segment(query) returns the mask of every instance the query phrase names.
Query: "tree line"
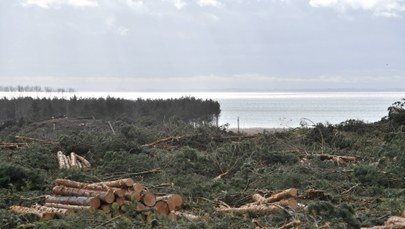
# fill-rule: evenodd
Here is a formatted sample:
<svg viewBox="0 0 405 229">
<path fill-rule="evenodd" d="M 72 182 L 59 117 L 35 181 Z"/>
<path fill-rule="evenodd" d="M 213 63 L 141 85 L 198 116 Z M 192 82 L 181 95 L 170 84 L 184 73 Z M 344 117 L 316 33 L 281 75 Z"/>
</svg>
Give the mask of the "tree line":
<svg viewBox="0 0 405 229">
<path fill-rule="evenodd" d="M 197 99 L 193 97 L 185 97 L 178 99 L 144 99 L 130 100 L 110 97 L 104 98 L 78 98 L 74 95 L 71 99 L 57 98 L 33 98 L 29 97 L 8 99 L 4 97 L 0 101 L 0 122 L 13 120 L 36 121 L 46 120 L 54 118 L 83 118 L 106 119 L 110 120 L 125 119 L 130 121 L 134 121 L 142 117 L 146 117 L 158 122 L 164 122 L 174 117 L 187 122 L 201 123 L 216 122 L 220 113 L 220 106 L 218 101 Z"/>
</svg>

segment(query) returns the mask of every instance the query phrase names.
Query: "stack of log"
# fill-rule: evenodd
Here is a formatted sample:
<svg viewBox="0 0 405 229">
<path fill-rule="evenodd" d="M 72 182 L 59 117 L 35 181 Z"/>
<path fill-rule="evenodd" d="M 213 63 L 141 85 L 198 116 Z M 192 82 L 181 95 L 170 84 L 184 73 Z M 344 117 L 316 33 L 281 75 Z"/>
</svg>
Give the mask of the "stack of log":
<svg viewBox="0 0 405 229">
<path fill-rule="evenodd" d="M 366 228 L 361 228 L 364 229 L 404 229 L 405 227 L 405 209 L 400 216 L 392 216 L 387 219 L 383 226 L 377 226 Z"/>
<path fill-rule="evenodd" d="M 292 188 L 270 195 L 269 197 L 265 197 L 260 194 L 256 193 L 252 195 L 253 202 L 244 205 L 237 208 L 233 208 L 223 204 L 218 208 L 216 208 L 216 212 L 221 214 L 228 213 L 232 213 L 237 215 L 246 214 L 254 214 L 258 215 L 269 214 L 277 214 L 282 212 L 286 210 L 286 209 L 290 209 L 294 210 L 298 208 L 298 203 L 296 199 L 298 192 L 296 188 Z"/>
<path fill-rule="evenodd" d="M 58 151 L 57 153 L 57 157 L 60 169 L 64 169 L 79 168 L 84 170 L 87 171 L 91 168 L 91 164 L 83 157 L 78 155 L 73 152 L 71 152 L 70 156 L 66 156 L 62 151 Z"/>
<path fill-rule="evenodd" d="M 99 210 L 111 216 L 132 211 L 136 212 L 139 218 L 148 222 L 157 216 L 167 216 L 173 220 L 179 217 L 186 217 L 181 213 L 176 212 L 183 205 L 183 200 L 181 196 L 176 194 L 171 194 L 157 197 L 146 189 L 143 184 L 134 182 L 131 178 L 127 178 L 118 180 L 94 183 L 84 183 L 66 179 L 57 179 L 52 190 L 54 195 L 49 195 L 45 196 L 45 203 L 42 205 L 35 205 L 29 208 L 20 206 L 13 206 L 9 209 L 16 214 L 34 214 L 43 219 L 50 219 L 62 217 L 63 215 L 85 210 L 88 211 L 94 211 Z"/>
</svg>

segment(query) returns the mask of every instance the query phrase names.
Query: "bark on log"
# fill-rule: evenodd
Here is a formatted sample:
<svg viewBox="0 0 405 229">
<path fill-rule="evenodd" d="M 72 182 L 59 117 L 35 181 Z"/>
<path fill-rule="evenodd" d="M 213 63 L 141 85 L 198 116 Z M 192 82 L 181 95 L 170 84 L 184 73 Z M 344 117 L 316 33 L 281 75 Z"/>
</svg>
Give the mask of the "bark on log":
<svg viewBox="0 0 405 229">
<path fill-rule="evenodd" d="M 55 218 L 56 214 L 54 213 L 41 211 L 37 209 L 20 206 L 11 206 L 10 209 L 13 213 L 20 214 L 32 214 L 37 215 L 40 219 L 45 220 L 49 220 Z"/>
<path fill-rule="evenodd" d="M 250 213 L 255 214 L 261 215 L 264 214 L 276 214 L 281 212 L 282 210 L 280 207 L 272 205 L 268 206 L 262 205 L 258 205 L 256 206 L 245 207 L 237 208 L 225 208 L 221 207 L 216 209 L 216 212 L 221 213 L 231 213 L 239 215 Z"/>
<path fill-rule="evenodd" d="M 104 191 L 99 191 L 83 189 L 61 186 L 55 186 L 52 191 L 56 194 L 58 195 L 69 196 L 82 196 L 95 197 L 99 197 L 102 202 L 107 203 L 113 203 L 115 199 L 115 196 L 113 191 L 112 190 Z"/>
<path fill-rule="evenodd" d="M 84 183 L 66 179 L 56 179 L 55 182 L 56 185 L 64 186 L 69 187 L 81 189 L 95 190 L 98 191 L 108 191 L 110 188 L 108 186 L 101 184 L 92 184 Z"/>
<path fill-rule="evenodd" d="M 59 166 L 59 168 L 62 169 L 67 168 L 66 164 L 65 163 L 64 156 L 63 152 L 59 151 L 58 150 L 57 155 Z"/>
<path fill-rule="evenodd" d="M 131 178 L 124 178 L 126 179 L 121 179 L 112 181 L 108 181 L 104 182 L 92 183 L 95 185 L 105 185 L 110 187 L 123 188 L 127 188 L 133 186 L 134 182 Z"/>
<path fill-rule="evenodd" d="M 78 161 L 80 161 L 85 169 L 90 169 L 91 167 L 91 166 L 90 162 L 83 157 L 79 155 L 75 154 L 76 157 Z"/>
<path fill-rule="evenodd" d="M 70 156 L 65 156 L 65 159 L 67 163 L 68 167 L 69 168 L 73 168 L 72 165 L 71 159 Z"/>
<path fill-rule="evenodd" d="M 36 204 L 30 207 L 45 212 L 55 213 L 59 218 L 65 216 L 63 215 L 72 214 L 74 213 L 74 210 L 68 209 L 59 208 L 43 206 L 41 205 Z"/>
<path fill-rule="evenodd" d="M 59 208 L 73 210 L 75 211 L 80 210 L 87 210 L 89 211 L 96 210 L 90 206 L 86 206 L 76 205 L 67 204 L 49 203 L 45 203 L 44 206 L 48 207 Z"/>
<path fill-rule="evenodd" d="M 71 167 L 74 168 L 79 168 L 77 161 L 77 158 L 74 152 L 71 152 L 70 159 L 71 157 Z"/>
<path fill-rule="evenodd" d="M 293 198 L 297 196 L 298 190 L 294 188 L 289 188 L 291 189 L 288 189 L 278 193 L 276 193 L 265 199 L 263 203 L 270 203 L 279 201 L 283 199 L 292 198 Z"/>
<path fill-rule="evenodd" d="M 169 207 L 169 210 L 172 211 L 179 209 L 182 205 L 183 204 L 183 200 L 181 196 L 177 194 L 168 194 L 170 195 L 156 197 L 156 199 L 157 201 L 162 200 L 166 201 Z"/>
<path fill-rule="evenodd" d="M 397 216 L 391 216 L 385 223 L 385 225 L 400 225 L 404 227 L 405 229 L 405 218 Z"/>
<path fill-rule="evenodd" d="M 45 197 L 45 203 L 49 203 L 66 204 L 74 205 L 89 206 L 92 208 L 96 209 L 100 207 L 101 202 L 99 198 L 97 197 L 77 196 L 52 196 L 48 195 L 46 196 Z"/>
</svg>

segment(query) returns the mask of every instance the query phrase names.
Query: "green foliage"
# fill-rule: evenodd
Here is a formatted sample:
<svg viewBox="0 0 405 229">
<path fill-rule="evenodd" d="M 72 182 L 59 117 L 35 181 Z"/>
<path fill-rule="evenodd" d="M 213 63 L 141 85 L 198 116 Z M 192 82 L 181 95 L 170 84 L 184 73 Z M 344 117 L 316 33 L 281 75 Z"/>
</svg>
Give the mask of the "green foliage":
<svg viewBox="0 0 405 229">
<path fill-rule="evenodd" d="M 1 163 L 0 166 L 0 188 L 8 188 L 13 187 L 21 191 L 24 187 L 28 187 L 28 189 L 35 189 L 42 188 L 44 180 L 38 173 L 37 171 L 25 168 L 21 166 Z"/>
</svg>

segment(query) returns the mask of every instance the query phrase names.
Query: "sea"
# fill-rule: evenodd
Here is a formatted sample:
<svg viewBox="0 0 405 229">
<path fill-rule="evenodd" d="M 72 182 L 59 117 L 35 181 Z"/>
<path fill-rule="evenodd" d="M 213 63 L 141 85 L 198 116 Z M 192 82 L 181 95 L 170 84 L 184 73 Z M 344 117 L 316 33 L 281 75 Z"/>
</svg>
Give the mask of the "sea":
<svg viewBox="0 0 405 229">
<path fill-rule="evenodd" d="M 303 92 L 71 92 L 67 93 L 53 92 L 0 92 L 0 97 L 22 97 L 20 96 L 59 98 L 71 98 L 74 94 L 79 98 L 86 98 L 113 97 L 129 99 L 162 99 L 188 97 L 190 96 L 203 99 L 212 99 L 218 101 L 221 107 L 221 112 L 219 120 L 219 125 L 225 125 L 229 128 L 237 128 L 239 123 L 239 128 L 293 128 L 301 126 L 304 122 L 310 125 L 317 123 L 323 123 L 338 124 L 349 119 L 361 120 L 367 123 L 375 122 L 380 120 L 388 114 L 387 108 L 395 102 L 405 98 L 405 92 L 374 92 L 308 92 Z"/>
</svg>

